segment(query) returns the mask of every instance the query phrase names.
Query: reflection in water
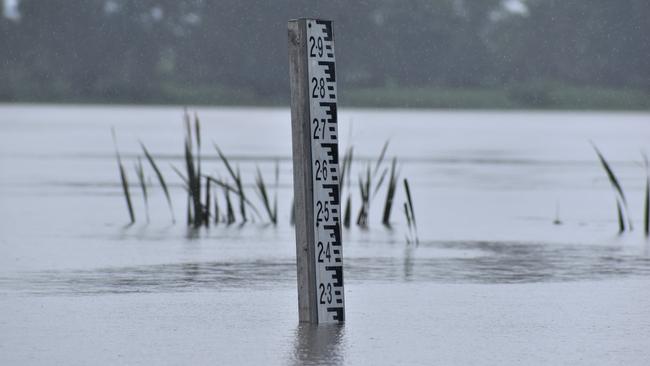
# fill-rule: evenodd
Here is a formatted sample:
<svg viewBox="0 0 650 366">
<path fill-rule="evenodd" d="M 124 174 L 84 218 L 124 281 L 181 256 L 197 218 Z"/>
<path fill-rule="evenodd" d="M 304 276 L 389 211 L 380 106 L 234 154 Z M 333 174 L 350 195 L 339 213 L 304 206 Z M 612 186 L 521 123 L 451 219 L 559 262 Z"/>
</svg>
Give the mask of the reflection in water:
<svg viewBox="0 0 650 366">
<path fill-rule="evenodd" d="M 417 247 L 407 246 L 402 255 L 386 255 L 374 257 L 346 257 L 345 277 L 349 282 L 388 281 L 450 283 L 521 283 L 596 280 L 624 277 L 650 276 L 650 258 L 642 252 L 631 252 L 619 246 L 560 245 L 508 242 L 423 242 Z M 0 293 L 15 291 L 36 294 L 82 294 L 187 291 L 208 288 L 271 288 L 279 286 L 295 286 L 295 260 L 280 259 L 233 262 L 198 262 L 101 268 L 84 270 L 25 272 L 0 276 Z M 381 253 L 381 247 L 375 247 L 375 253 Z"/>
<path fill-rule="evenodd" d="M 343 364 L 342 340 L 344 333 L 344 325 L 317 325 L 306 323 L 301 323 L 297 328 L 295 333 L 294 348 L 291 361 L 286 364 L 301 365 L 339 365 Z"/>
<path fill-rule="evenodd" d="M 404 258 L 404 281 L 410 281 L 413 273 L 413 259 L 415 247 L 411 245 L 407 245 L 405 249 Z"/>
</svg>

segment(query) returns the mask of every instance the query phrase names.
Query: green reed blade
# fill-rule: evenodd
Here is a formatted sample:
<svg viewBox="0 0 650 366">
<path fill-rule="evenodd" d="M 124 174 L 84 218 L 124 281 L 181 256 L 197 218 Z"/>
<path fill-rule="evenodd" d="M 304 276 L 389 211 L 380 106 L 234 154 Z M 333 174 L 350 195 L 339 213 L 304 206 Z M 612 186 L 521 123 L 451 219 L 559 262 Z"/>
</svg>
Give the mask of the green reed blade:
<svg viewBox="0 0 650 366">
<path fill-rule="evenodd" d="M 134 166 L 136 175 L 138 177 L 140 185 L 143 195 L 143 199 L 145 207 L 146 219 L 147 223 L 150 222 L 147 187 L 144 174 L 144 169 L 142 163 L 141 157 L 138 156 L 137 161 Z"/>
<path fill-rule="evenodd" d="M 235 181 L 239 193 L 240 203 L 240 212 L 242 219 L 243 222 L 247 222 L 246 209 L 246 198 L 243 187 L 240 170 L 239 171 L 239 166 L 237 166 L 237 177 Z"/>
<path fill-rule="evenodd" d="M 647 155 L 643 153 L 644 164 L 646 172 L 645 200 L 644 205 L 644 233 L 646 237 L 650 237 L 650 166 Z"/>
<path fill-rule="evenodd" d="M 410 230 L 412 226 L 412 222 L 409 211 L 408 206 L 406 202 L 404 202 L 403 206 L 405 215 L 407 220 L 407 224 L 409 229 Z"/>
<path fill-rule="evenodd" d="M 214 197 L 214 221 L 215 227 L 219 222 L 220 216 L 220 212 L 219 207 L 217 194 L 215 194 Z"/>
<path fill-rule="evenodd" d="M 617 207 L 618 220 L 619 228 L 619 233 L 621 233 L 625 231 L 625 222 L 623 216 L 622 209 L 620 203 L 621 202 L 617 199 L 616 203 Z"/>
<path fill-rule="evenodd" d="M 235 217 L 234 212 L 230 198 L 229 190 L 225 189 L 224 188 L 226 202 L 227 212 L 227 224 L 229 225 L 235 222 Z"/>
<path fill-rule="evenodd" d="M 135 217 L 129 190 L 129 186 L 127 176 L 123 165 L 121 159 L 118 148 L 116 135 L 113 127 L 111 127 L 111 131 L 119 170 L 123 192 L 126 201 L 130 219 L 131 224 L 135 223 Z"/>
<path fill-rule="evenodd" d="M 375 176 L 377 174 L 378 170 L 382 163 L 384 159 L 389 143 L 390 140 L 386 140 L 383 146 L 373 172 L 373 176 Z"/>
<path fill-rule="evenodd" d="M 382 185 L 388 172 L 388 168 L 385 168 L 380 176 L 380 177 L 375 186 L 373 195 L 371 196 L 374 198 L 378 192 Z"/>
<path fill-rule="evenodd" d="M 204 224 L 207 228 L 208 227 L 210 222 L 209 218 L 211 214 L 211 198 L 210 185 L 211 187 L 210 181 L 208 177 L 205 177 L 205 181 L 206 191 L 205 198 L 204 211 L 205 209 Z"/>
<path fill-rule="evenodd" d="M 405 177 L 403 181 L 407 199 L 408 205 L 412 222 L 413 222 L 413 226 L 416 227 L 416 222 L 411 194 L 408 181 Z"/>
<path fill-rule="evenodd" d="M 170 166 L 175 173 L 180 177 L 184 184 L 184 186 L 183 188 L 187 191 L 189 191 L 189 182 L 188 180 L 180 170 L 172 164 L 170 164 Z"/>
<path fill-rule="evenodd" d="M 139 142 L 141 147 L 150 165 L 154 171 L 157 177 L 159 183 L 163 190 L 170 212 L 173 224 L 175 223 L 175 219 L 173 207 L 171 198 L 168 187 L 164 178 L 154 159 L 145 146 L 140 140 Z"/>
<path fill-rule="evenodd" d="M 615 190 L 618 194 L 622 201 L 625 214 L 628 218 L 628 222 L 630 230 L 634 229 L 633 228 L 632 222 L 630 217 L 626 198 L 623 189 L 613 171 L 601 152 L 594 143 L 590 141 L 600 161 L 602 166 L 606 172 L 609 180 Z"/>
<path fill-rule="evenodd" d="M 192 207 L 193 223 L 195 227 L 199 227 L 203 221 L 202 214 L 200 191 L 198 187 L 200 186 L 200 181 L 196 173 L 193 156 L 190 147 L 190 143 L 186 140 L 184 145 L 185 149 L 185 156 L 187 176 L 190 189 L 189 191 L 192 201 Z"/>
<path fill-rule="evenodd" d="M 413 203 L 409 186 L 408 180 L 404 177 L 404 186 L 407 197 L 408 205 L 410 213 L 411 220 L 413 224 L 414 231 L 415 237 L 415 243 L 417 244 L 419 243 L 419 239 L 417 231 L 417 227 L 415 215 L 414 210 Z"/>
<path fill-rule="evenodd" d="M 384 207 L 382 222 L 385 226 L 390 226 L 390 216 L 392 209 L 394 197 L 396 191 L 397 183 L 398 178 L 396 170 L 396 158 L 393 158 L 391 168 L 389 180 Z"/>
<path fill-rule="evenodd" d="M 350 227 L 351 213 L 351 197 L 349 194 L 346 202 L 346 206 L 345 210 L 343 223 L 344 227 L 348 228 Z"/>
<path fill-rule="evenodd" d="M 257 176 L 256 177 L 256 186 L 264 207 L 271 223 L 276 224 L 276 220 L 274 216 L 273 209 L 271 205 L 265 183 L 261 172 L 259 168 L 260 167 L 256 167 Z"/>
</svg>

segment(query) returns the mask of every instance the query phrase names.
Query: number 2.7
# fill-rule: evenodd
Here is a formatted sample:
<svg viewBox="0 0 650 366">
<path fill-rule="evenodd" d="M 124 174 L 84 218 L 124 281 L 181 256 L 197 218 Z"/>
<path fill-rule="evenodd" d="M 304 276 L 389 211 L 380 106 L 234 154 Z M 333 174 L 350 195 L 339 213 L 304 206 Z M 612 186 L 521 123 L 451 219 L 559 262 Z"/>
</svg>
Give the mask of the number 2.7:
<svg viewBox="0 0 650 366">
<path fill-rule="evenodd" d="M 320 124 L 318 119 L 314 118 L 312 122 L 314 126 L 313 135 L 313 139 L 317 140 L 318 139 L 324 139 L 325 132 L 325 128 L 326 120 L 324 119 L 320 119 Z M 320 133 L 320 138 L 319 135 L 319 131 Z"/>
</svg>

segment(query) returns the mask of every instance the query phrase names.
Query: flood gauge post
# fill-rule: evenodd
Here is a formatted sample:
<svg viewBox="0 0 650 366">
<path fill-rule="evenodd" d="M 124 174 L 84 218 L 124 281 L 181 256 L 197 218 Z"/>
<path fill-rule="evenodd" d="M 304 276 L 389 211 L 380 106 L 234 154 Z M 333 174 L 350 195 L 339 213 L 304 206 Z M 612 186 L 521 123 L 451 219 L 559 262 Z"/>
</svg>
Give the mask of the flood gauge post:
<svg viewBox="0 0 650 366">
<path fill-rule="evenodd" d="M 340 206 L 336 71 L 332 22 L 327 20 L 299 19 L 288 22 L 293 158 L 294 191 L 299 317 L 300 322 L 319 323 L 340 323 L 344 321 L 344 301 Z"/>
</svg>

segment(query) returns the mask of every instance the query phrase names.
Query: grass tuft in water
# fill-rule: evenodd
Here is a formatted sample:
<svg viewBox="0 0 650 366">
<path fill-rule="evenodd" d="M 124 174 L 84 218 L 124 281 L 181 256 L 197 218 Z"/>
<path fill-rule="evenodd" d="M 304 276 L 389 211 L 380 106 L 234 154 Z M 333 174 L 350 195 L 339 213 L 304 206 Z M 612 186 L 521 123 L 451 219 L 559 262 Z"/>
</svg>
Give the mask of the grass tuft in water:
<svg viewBox="0 0 650 366">
<path fill-rule="evenodd" d="M 114 128 L 111 128 L 112 137 L 115 149 L 116 155 L 123 191 L 127 205 L 128 210 L 131 224 L 135 223 L 135 217 L 132 204 L 129 190 L 129 186 L 127 176 L 124 167 L 122 163 L 117 144 L 117 140 Z"/>
<path fill-rule="evenodd" d="M 595 151 L 600 161 L 602 166 L 605 171 L 612 186 L 617 196 L 617 213 L 619 217 L 619 222 L 622 220 L 623 213 L 627 216 L 629 229 L 632 230 L 633 226 L 632 221 L 630 217 L 626 198 L 623 190 L 618 180 L 611 167 L 603 155 L 597 147 L 592 141 L 591 144 Z M 623 225 L 621 232 L 625 230 L 625 223 L 623 219 Z M 619 224 L 619 229 L 621 229 L 621 225 Z M 622 203 L 622 208 L 621 205 L 621 201 Z"/>
<path fill-rule="evenodd" d="M 344 188 L 349 188 L 349 179 L 347 182 L 348 184 L 346 185 L 346 177 L 349 176 L 353 159 L 353 148 L 351 145 L 346 151 L 344 155 L 342 160 L 340 177 L 339 181 L 340 191 L 340 195 L 342 198 Z"/>
<path fill-rule="evenodd" d="M 353 158 L 353 146 L 350 146 L 346 151 L 342 161 L 340 178 L 339 182 L 340 190 L 340 197 L 344 197 L 344 189 L 349 189 L 350 179 L 346 180 L 346 178 L 350 175 Z M 351 205 L 351 196 L 349 193 L 345 205 L 343 220 L 343 225 L 346 229 L 350 227 L 352 206 Z"/>
<path fill-rule="evenodd" d="M 361 199 L 361 207 L 358 214 L 356 223 L 358 227 L 364 228 L 368 228 L 368 222 L 370 206 L 370 196 L 371 178 L 371 174 L 370 165 L 367 168 L 365 181 L 362 175 L 359 179 L 359 184 Z"/>
</svg>

